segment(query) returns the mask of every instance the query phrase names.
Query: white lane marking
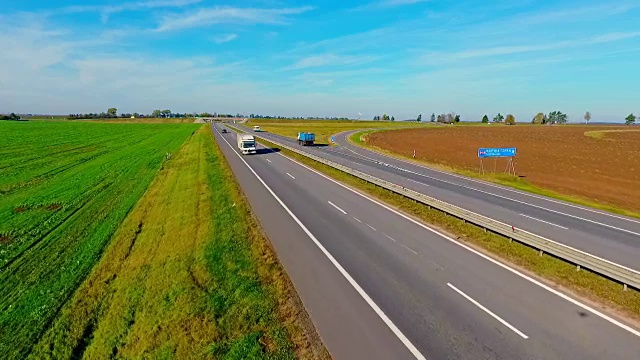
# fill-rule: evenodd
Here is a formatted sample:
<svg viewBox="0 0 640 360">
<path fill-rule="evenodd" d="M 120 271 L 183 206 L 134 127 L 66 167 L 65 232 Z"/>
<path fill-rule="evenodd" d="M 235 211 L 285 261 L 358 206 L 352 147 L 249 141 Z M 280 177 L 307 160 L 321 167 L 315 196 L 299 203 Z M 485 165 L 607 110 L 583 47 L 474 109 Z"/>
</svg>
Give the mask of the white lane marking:
<svg viewBox="0 0 640 360">
<path fill-rule="evenodd" d="M 342 209 L 330 201 L 328 201 L 329 204 L 341 212 L 345 215 L 348 213 L 346 212 Z"/>
<path fill-rule="evenodd" d="M 418 255 L 418 253 L 414 250 L 407 246 L 403 244 L 401 244 L 404 248 L 413 253 L 416 255 Z"/>
<path fill-rule="evenodd" d="M 377 231 L 374 227 L 368 224 L 365 224 L 374 231 Z"/>
<path fill-rule="evenodd" d="M 488 309 L 466 294 L 460 290 L 450 283 L 447 283 L 448 286 L 462 296 L 494 318 L 507 327 L 516 333 L 524 339 L 528 339 L 528 336 L 523 333 L 513 326 Z"/>
<path fill-rule="evenodd" d="M 464 244 L 459 242 L 448 236 L 414 219 L 393 209 L 388 206 L 341 183 L 293 159 L 289 158 L 284 155 L 280 154 L 281 156 L 334 183 L 366 199 L 423 228 L 480 257 L 522 278 L 559 297 L 599 317 L 622 329 L 627 331 L 636 336 L 640 337 L 640 331 L 636 330 L 629 326 L 589 306 L 580 302 L 561 292 L 552 288 L 545 284 L 480 252 Z"/>
<path fill-rule="evenodd" d="M 362 223 L 362 221 L 355 217 L 352 217 L 353 219 L 360 223 Z"/>
<path fill-rule="evenodd" d="M 262 179 L 246 161 L 235 151 L 234 152 L 256 177 L 274 198 L 285 210 L 290 216 L 316 245 L 349 283 L 382 320 L 397 337 L 403 343 L 416 359 L 421 360 L 427 360 L 404 334 L 397 327 L 380 308 L 349 274 L 328 251 L 324 247 L 319 241 L 295 215 Z M 233 149 L 233 147 L 223 136 L 223 140 Z"/>
<path fill-rule="evenodd" d="M 556 200 L 537 195 L 524 192 L 493 184 L 488 182 L 466 177 L 452 173 L 447 172 L 419 164 L 414 163 L 403 159 L 400 159 L 366 149 L 363 149 L 373 153 L 414 166 L 445 175 L 488 186 L 498 189 L 534 198 L 545 201 L 578 209 L 627 221 L 640 224 L 640 220 L 629 218 L 606 212 Z M 413 173 L 418 175 L 427 177 L 455 185 L 466 187 L 466 186 L 427 176 L 427 175 L 414 172 L 405 169 L 399 168 L 398 169 Z M 354 151 L 341 144 L 337 144 L 341 146 L 357 155 L 375 162 L 380 162 L 372 158 L 369 158 Z M 470 190 L 482 191 L 477 189 L 469 187 Z M 347 133 L 344 137 L 348 144 L 346 139 Z M 524 204 L 533 205 L 525 202 Z M 494 195 L 496 194 L 488 193 Z"/>
<path fill-rule="evenodd" d="M 271 163 L 271 160 L 269 159 L 265 159 L 266 161 Z"/>
<path fill-rule="evenodd" d="M 567 230 L 568 230 L 568 228 L 560 225 L 556 224 L 543 220 L 533 217 L 524 214 L 520 214 L 521 216 L 538 221 L 544 223 L 561 228 Z"/>
<path fill-rule="evenodd" d="M 417 183 L 427 187 L 431 186 L 427 184 L 424 184 L 424 183 L 411 179 L 407 178 L 406 180 L 411 181 L 415 183 Z"/>
<path fill-rule="evenodd" d="M 386 237 L 394 242 L 397 242 L 395 239 L 388 235 L 383 233 L 384 237 L 385 235 Z"/>
<path fill-rule="evenodd" d="M 286 173 L 288 176 L 295 180 L 295 177 L 290 174 L 291 173 Z"/>
</svg>

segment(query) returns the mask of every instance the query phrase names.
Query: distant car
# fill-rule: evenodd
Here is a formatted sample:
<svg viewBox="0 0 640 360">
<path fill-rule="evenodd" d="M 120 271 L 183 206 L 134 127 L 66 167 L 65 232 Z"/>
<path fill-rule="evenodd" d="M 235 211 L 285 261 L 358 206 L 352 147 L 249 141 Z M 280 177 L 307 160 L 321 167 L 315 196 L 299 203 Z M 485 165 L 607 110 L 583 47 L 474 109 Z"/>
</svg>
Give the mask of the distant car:
<svg viewBox="0 0 640 360">
<path fill-rule="evenodd" d="M 224 127 L 222 130 L 222 133 L 227 133 L 227 131 Z"/>
</svg>

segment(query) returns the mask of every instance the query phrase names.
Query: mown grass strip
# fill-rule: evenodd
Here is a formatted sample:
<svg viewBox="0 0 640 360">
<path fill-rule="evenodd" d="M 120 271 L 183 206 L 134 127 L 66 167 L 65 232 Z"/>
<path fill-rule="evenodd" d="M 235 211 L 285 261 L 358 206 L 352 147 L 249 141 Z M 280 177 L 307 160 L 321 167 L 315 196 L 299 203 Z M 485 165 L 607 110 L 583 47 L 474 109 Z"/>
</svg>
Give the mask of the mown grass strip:
<svg viewBox="0 0 640 360">
<path fill-rule="evenodd" d="M 381 201 L 402 212 L 433 226 L 459 240 L 471 245 L 488 254 L 538 276 L 545 281 L 577 295 L 599 303 L 605 307 L 612 308 L 633 319 L 640 320 L 640 293 L 633 288 L 622 292 L 622 285 L 584 269 L 577 271 L 575 266 L 557 258 L 548 255 L 540 256 L 537 250 L 494 233 L 486 232 L 481 228 L 445 214 L 439 210 L 431 209 L 422 204 L 338 170 L 282 148 L 265 140 L 259 141 L 272 148 L 278 148 L 283 154 L 309 166 L 353 188 L 363 192 Z"/>
<path fill-rule="evenodd" d="M 408 157 L 371 145 L 366 142 L 366 136 L 375 132 L 384 131 L 390 131 L 396 129 L 377 129 L 353 133 L 347 139 L 352 143 L 364 147 L 368 149 L 394 158 L 412 162 L 418 165 L 427 166 L 443 171 L 481 180 L 509 187 L 529 193 L 556 199 L 579 205 L 602 210 L 617 214 L 636 218 L 640 218 L 640 213 L 635 212 L 612 205 L 600 203 L 577 196 L 567 195 L 543 188 L 534 185 L 522 178 L 502 173 L 488 173 L 484 175 L 474 171 L 418 160 Z M 599 134 L 602 132 L 594 132 L 593 133 Z"/>
<path fill-rule="evenodd" d="M 208 126 L 203 125 L 165 165 L 141 200 L 122 224 L 98 265 L 66 305 L 31 353 L 31 358 L 139 358 L 290 359 L 297 357 L 322 358 L 323 345 L 313 342 L 313 330 L 305 332 L 301 327 L 304 310 L 296 306 L 293 291 L 268 244 L 255 224 L 251 214 L 219 149 L 213 143 Z"/>
</svg>

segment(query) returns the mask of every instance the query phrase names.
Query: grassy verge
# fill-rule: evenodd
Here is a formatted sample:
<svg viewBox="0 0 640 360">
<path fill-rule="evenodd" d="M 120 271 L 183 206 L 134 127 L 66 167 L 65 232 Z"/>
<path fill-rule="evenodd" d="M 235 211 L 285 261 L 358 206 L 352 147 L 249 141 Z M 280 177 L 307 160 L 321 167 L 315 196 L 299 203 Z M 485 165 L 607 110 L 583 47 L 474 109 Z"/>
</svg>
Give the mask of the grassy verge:
<svg viewBox="0 0 640 360">
<path fill-rule="evenodd" d="M 391 157 L 415 163 L 419 165 L 425 165 L 440 170 L 505 186 L 530 193 L 560 200 L 575 204 L 636 218 L 640 218 L 640 213 L 621 208 L 613 205 L 596 202 L 577 196 L 563 194 L 547 189 L 536 186 L 522 178 L 502 173 L 490 174 L 481 174 L 475 171 L 447 166 L 440 164 L 418 160 L 392 152 L 388 150 L 367 144 L 366 140 L 366 136 L 371 133 L 384 130 L 369 130 L 367 131 L 357 132 L 349 136 L 348 140 L 355 144 Z M 604 137 L 603 132 L 594 132 L 594 134 L 588 135 L 593 137 L 600 136 Z M 394 129 L 384 129 L 385 131 Z"/>
<path fill-rule="evenodd" d="M 283 154 L 303 163 L 355 189 L 362 191 L 400 211 L 419 220 L 436 227 L 455 238 L 485 252 L 489 255 L 511 264 L 539 277 L 549 283 L 606 307 L 611 308 L 632 319 L 640 320 L 640 292 L 633 289 L 622 291 L 622 285 L 585 270 L 577 271 L 575 266 L 548 255 L 539 256 L 538 251 L 527 246 L 516 242 L 510 242 L 508 238 L 489 232 L 485 232 L 479 227 L 462 221 L 397 194 L 348 174 L 284 149 L 280 149 Z M 271 148 L 278 148 L 278 146 L 267 141 L 259 140 Z"/>
<path fill-rule="evenodd" d="M 302 327 L 304 311 L 297 307 L 293 291 L 268 244 L 257 227 L 220 151 L 214 143 L 207 125 L 200 128 L 164 166 L 147 191 L 120 227 L 98 264 L 63 308 L 31 353 L 31 358 L 147 358 L 292 359 L 296 357 L 309 357 L 323 350 Z"/>
</svg>

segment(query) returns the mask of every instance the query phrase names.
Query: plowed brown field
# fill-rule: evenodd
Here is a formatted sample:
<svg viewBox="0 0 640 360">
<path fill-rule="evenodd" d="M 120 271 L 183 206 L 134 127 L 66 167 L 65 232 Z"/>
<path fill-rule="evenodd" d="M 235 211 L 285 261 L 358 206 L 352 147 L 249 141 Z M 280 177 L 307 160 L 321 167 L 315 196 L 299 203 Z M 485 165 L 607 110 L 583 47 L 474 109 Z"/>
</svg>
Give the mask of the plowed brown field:
<svg viewBox="0 0 640 360">
<path fill-rule="evenodd" d="M 416 151 L 416 159 L 462 169 L 479 171 L 480 162 L 476 152 L 479 147 L 517 147 L 517 155 L 514 161 L 517 174 L 533 185 L 563 194 L 582 197 L 599 203 L 611 205 L 636 212 L 640 211 L 640 129 L 619 126 L 501 126 L 464 126 L 398 130 L 373 133 L 367 136 L 367 144 L 409 157 Z M 491 173 L 494 169 L 494 159 L 484 159 L 484 167 Z M 497 172 L 505 172 L 506 159 L 497 159 Z M 595 136 L 585 136 L 586 131 L 596 131 Z"/>
</svg>

